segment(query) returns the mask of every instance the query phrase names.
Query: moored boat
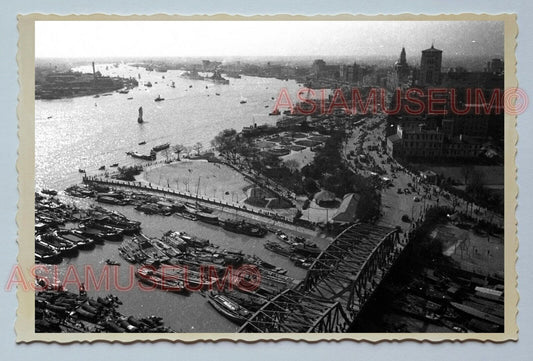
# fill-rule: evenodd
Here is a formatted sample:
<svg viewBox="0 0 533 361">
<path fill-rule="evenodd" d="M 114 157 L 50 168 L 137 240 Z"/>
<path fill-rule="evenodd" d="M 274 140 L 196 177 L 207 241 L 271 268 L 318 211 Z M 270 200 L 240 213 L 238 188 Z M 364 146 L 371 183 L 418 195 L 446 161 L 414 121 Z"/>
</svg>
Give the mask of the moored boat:
<svg viewBox="0 0 533 361">
<path fill-rule="evenodd" d="M 222 295 L 213 293 L 208 293 L 208 301 L 218 312 L 231 321 L 241 325 L 251 316 L 251 312 L 234 301 L 230 300 L 227 296 Z"/>
<path fill-rule="evenodd" d="M 185 293 L 187 292 L 183 281 L 178 280 L 174 278 L 166 277 L 156 270 L 146 267 L 142 267 L 137 270 L 135 274 L 139 281 L 146 284 L 168 292 Z"/>
<path fill-rule="evenodd" d="M 267 232 L 266 228 L 265 228 L 258 224 L 253 224 L 249 223 L 244 220 L 239 221 L 226 219 L 227 220 L 221 221 L 221 226 L 225 229 L 232 232 L 237 233 L 244 234 L 256 237 L 261 237 L 265 236 Z"/>
<path fill-rule="evenodd" d="M 168 149 L 170 147 L 170 143 L 163 143 L 165 144 L 161 144 L 153 147 L 152 150 L 155 152 L 162 151 L 160 150 Z"/>
</svg>

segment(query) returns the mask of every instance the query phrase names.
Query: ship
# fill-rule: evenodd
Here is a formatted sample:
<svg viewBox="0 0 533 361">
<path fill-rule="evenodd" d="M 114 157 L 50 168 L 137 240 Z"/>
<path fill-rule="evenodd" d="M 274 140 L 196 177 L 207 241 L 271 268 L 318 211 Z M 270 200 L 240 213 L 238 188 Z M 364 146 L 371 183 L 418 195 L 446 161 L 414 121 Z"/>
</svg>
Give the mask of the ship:
<svg viewBox="0 0 533 361">
<path fill-rule="evenodd" d="M 140 124 L 144 122 L 143 119 L 143 111 L 142 106 L 140 106 L 138 112 L 139 112 L 138 116 L 138 120 L 137 120 L 139 124 Z"/>
<path fill-rule="evenodd" d="M 159 102 L 165 100 L 165 98 L 162 98 L 159 94 L 158 97 L 154 99 L 155 102 Z"/>
<path fill-rule="evenodd" d="M 227 85 L 229 84 L 229 80 L 222 77 L 222 76 L 218 70 L 215 70 L 212 76 L 211 77 L 207 77 L 204 79 L 212 81 L 218 84 L 222 84 Z"/>
<path fill-rule="evenodd" d="M 198 72 L 194 69 L 191 71 L 186 72 L 180 75 L 182 76 L 182 77 L 194 80 L 204 80 L 204 77 L 198 74 Z M 191 88 L 192 86 L 188 87 Z"/>
</svg>

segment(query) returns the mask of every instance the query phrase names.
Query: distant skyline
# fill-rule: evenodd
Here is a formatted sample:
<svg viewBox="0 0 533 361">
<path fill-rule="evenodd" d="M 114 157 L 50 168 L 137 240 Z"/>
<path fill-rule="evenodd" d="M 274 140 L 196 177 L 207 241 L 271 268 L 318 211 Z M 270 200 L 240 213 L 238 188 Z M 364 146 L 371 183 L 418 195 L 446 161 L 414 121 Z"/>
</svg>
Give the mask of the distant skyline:
<svg viewBox="0 0 533 361">
<path fill-rule="evenodd" d="M 399 57 L 402 46 L 406 48 L 408 63 L 415 64 L 420 61 L 420 52 L 433 44 L 437 48 L 443 50 L 443 61 L 455 58 L 482 57 L 486 58 L 503 57 L 504 47 L 504 37 L 503 22 L 495 21 L 37 21 L 35 31 L 35 58 L 138 57 L 146 58 L 153 57 L 259 57 L 294 56 L 367 58 L 372 57 Z"/>
</svg>

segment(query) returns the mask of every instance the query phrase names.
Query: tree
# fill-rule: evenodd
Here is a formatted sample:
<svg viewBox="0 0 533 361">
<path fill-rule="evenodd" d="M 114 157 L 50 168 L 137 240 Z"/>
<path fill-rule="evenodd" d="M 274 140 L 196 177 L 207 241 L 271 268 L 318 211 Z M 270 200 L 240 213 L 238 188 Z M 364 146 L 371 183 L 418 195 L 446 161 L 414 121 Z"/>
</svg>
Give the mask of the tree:
<svg viewBox="0 0 533 361">
<path fill-rule="evenodd" d="M 197 153 L 197 155 L 200 155 L 200 152 L 203 147 L 203 144 L 201 142 L 197 142 L 193 147 L 193 148 Z"/>
<path fill-rule="evenodd" d="M 300 165 L 298 161 L 294 159 L 288 159 L 288 160 L 284 162 L 285 167 L 286 167 L 293 173 L 297 170 L 298 170 Z"/>
<path fill-rule="evenodd" d="M 178 156 L 178 162 L 180 159 L 180 152 L 181 154 L 184 150 L 185 152 L 185 146 L 181 144 L 177 144 L 173 146 L 173 150 Z"/>
<path fill-rule="evenodd" d="M 235 159 L 237 151 L 237 144 L 239 139 L 236 129 L 225 129 L 218 134 L 211 142 L 212 146 L 223 155 L 227 157 Z"/>
<path fill-rule="evenodd" d="M 165 158 L 168 163 L 169 159 L 169 149 L 167 148 L 168 149 L 164 149 L 162 152 L 162 154 Z"/>
</svg>

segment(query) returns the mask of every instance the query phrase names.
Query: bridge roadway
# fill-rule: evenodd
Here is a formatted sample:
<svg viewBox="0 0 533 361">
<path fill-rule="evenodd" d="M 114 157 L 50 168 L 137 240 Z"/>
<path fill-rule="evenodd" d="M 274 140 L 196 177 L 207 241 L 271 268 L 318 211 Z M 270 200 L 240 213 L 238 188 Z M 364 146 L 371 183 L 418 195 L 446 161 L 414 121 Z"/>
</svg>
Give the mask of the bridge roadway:
<svg viewBox="0 0 533 361">
<path fill-rule="evenodd" d="M 338 235 L 318 257 L 311 266 L 306 277 L 296 288 L 286 290 L 272 299 L 253 315 L 238 331 L 245 333 L 271 332 L 297 333 L 314 332 L 346 332 L 356 319 L 359 312 L 377 287 L 403 249 L 397 230 L 386 227 L 369 224 L 359 223 L 351 226 Z"/>
</svg>

